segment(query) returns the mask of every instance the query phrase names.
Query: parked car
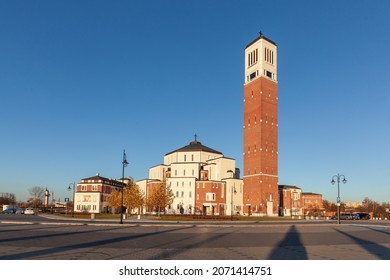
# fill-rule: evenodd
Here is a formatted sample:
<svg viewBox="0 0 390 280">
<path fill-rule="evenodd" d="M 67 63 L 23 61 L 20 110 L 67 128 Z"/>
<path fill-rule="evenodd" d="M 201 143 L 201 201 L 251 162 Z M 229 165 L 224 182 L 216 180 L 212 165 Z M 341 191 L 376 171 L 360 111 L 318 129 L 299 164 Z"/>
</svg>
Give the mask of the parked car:
<svg viewBox="0 0 390 280">
<path fill-rule="evenodd" d="M 367 213 L 358 213 L 359 216 L 361 220 L 368 220 L 372 217 Z"/>
<path fill-rule="evenodd" d="M 352 220 L 354 219 L 354 215 L 352 214 L 340 214 L 340 220 Z M 332 220 L 337 220 L 338 218 L 337 214 L 336 216 L 331 217 Z"/>
<path fill-rule="evenodd" d="M 15 212 L 15 209 L 7 209 L 1 212 L 3 214 L 15 214 L 16 210 Z"/>
<path fill-rule="evenodd" d="M 353 218 L 353 220 L 360 220 L 360 215 L 358 214 L 352 214 Z"/>
<path fill-rule="evenodd" d="M 15 214 L 24 214 L 25 209 L 24 208 L 20 208 L 16 210 Z"/>
<path fill-rule="evenodd" d="M 26 208 L 24 212 L 25 215 L 35 215 L 35 212 L 33 208 Z"/>
</svg>

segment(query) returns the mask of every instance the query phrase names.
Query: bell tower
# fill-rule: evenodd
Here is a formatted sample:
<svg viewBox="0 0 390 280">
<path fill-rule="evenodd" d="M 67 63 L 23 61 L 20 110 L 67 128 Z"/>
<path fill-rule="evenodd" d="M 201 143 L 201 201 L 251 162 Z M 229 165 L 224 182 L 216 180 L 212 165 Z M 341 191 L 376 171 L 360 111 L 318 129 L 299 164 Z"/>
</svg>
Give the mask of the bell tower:
<svg viewBox="0 0 390 280">
<path fill-rule="evenodd" d="M 275 43 L 261 34 L 261 35 L 245 47 L 245 53 L 244 110 L 243 138 L 244 147 L 243 154 L 244 158 L 243 165 L 243 181 L 244 185 L 243 190 L 243 197 L 244 213 L 249 215 L 268 216 L 278 216 L 278 93 L 277 70 L 277 47 Z"/>
</svg>

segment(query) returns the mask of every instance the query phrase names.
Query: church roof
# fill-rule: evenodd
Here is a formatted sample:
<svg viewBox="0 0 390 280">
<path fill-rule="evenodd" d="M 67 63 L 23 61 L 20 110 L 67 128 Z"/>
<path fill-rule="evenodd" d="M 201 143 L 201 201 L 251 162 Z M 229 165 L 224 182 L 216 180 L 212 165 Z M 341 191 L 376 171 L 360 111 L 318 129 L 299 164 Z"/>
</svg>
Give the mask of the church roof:
<svg viewBox="0 0 390 280">
<path fill-rule="evenodd" d="M 276 46 L 277 46 L 275 42 L 262 35 L 262 33 L 260 33 L 260 36 L 247 45 L 246 48 L 247 48 L 256 42 L 261 39 L 263 39 Z"/>
<path fill-rule="evenodd" d="M 200 151 L 218 154 L 221 154 L 222 156 L 222 153 L 206 146 L 202 145 L 202 143 L 198 141 L 193 141 L 189 143 L 189 145 L 183 147 L 166 154 L 167 155 L 178 152 L 193 152 Z"/>
</svg>

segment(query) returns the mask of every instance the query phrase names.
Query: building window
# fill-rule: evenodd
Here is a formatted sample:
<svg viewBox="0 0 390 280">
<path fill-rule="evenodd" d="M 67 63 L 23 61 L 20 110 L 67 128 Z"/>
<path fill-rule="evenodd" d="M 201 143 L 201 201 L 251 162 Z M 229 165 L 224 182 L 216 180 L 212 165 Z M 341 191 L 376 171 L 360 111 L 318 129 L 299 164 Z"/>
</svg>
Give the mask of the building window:
<svg viewBox="0 0 390 280">
<path fill-rule="evenodd" d="M 96 185 L 93 185 L 92 188 L 93 191 L 97 191 L 98 189 Z"/>
<path fill-rule="evenodd" d="M 250 74 L 250 80 L 251 80 L 255 78 L 256 78 L 256 72 L 254 72 Z"/>
<path fill-rule="evenodd" d="M 184 161 L 186 161 L 186 155 L 184 155 Z"/>
<path fill-rule="evenodd" d="M 87 191 L 87 188 L 84 184 L 82 187 L 82 191 Z"/>
<path fill-rule="evenodd" d="M 206 201 L 215 201 L 215 193 L 206 193 Z"/>
<path fill-rule="evenodd" d="M 265 48 L 265 52 L 264 53 L 265 57 L 265 61 L 271 64 L 274 64 L 274 51 L 271 50 L 267 48 Z"/>
<path fill-rule="evenodd" d="M 191 161 L 194 161 L 194 155 L 191 155 Z"/>
<path fill-rule="evenodd" d="M 252 52 L 248 53 L 248 67 L 249 67 L 257 63 L 258 61 L 258 49 L 253 50 Z"/>
</svg>

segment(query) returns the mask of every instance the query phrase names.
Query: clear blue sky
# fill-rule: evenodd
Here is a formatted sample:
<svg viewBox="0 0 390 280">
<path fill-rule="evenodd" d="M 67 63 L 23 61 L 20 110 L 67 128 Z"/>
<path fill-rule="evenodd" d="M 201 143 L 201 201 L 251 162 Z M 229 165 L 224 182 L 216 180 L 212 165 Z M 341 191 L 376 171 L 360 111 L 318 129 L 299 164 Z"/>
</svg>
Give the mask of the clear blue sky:
<svg viewBox="0 0 390 280">
<path fill-rule="evenodd" d="M 0 192 L 12 192 L 21 201 L 29 196 L 28 189 L 34 186 L 46 187 L 62 200 L 72 195 L 67 191 L 68 184 L 99 173 L 104 177 L 121 178 L 122 150 L 126 149 L 129 163 L 124 176 L 132 176 L 137 180 L 146 178 L 150 167 L 162 163 L 164 154 L 188 144 L 196 133 L 203 144 L 236 159 L 236 165 L 242 170 L 243 159 L 242 136 L 244 61 L 244 47 L 262 33 L 278 44 L 279 116 L 279 184 L 296 184 L 307 192 L 323 193 L 325 199 L 336 201 L 337 187 L 329 184 L 333 175 L 340 173 L 347 177 L 348 183 L 341 186 L 342 201 L 362 201 L 365 196 L 382 203 L 390 201 L 390 128 L 390 80 L 389 75 L 390 53 L 390 2 L 384 1 L 228 1 L 224 0 L 198 1 L 95 1 L 0 1 Z"/>
</svg>

